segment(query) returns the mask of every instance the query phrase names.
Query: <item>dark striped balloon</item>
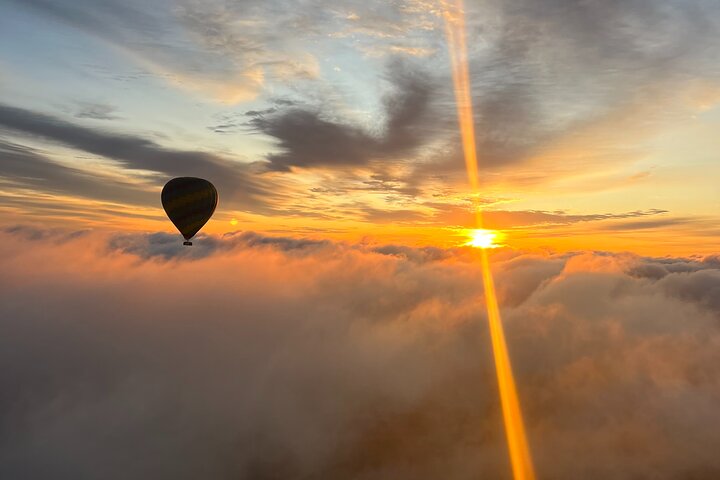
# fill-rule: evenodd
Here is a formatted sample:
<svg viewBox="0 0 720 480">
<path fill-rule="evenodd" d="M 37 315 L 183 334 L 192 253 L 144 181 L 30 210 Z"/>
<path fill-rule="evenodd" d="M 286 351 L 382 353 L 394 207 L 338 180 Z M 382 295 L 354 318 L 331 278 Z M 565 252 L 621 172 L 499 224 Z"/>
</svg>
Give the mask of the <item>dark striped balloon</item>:
<svg viewBox="0 0 720 480">
<path fill-rule="evenodd" d="M 161 195 L 162 205 L 168 217 L 177 228 L 185 239 L 184 245 L 193 245 L 189 241 L 207 222 L 215 211 L 218 201 L 218 194 L 216 188 L 207 180 L 191 177 L 179 177 L 171 180 L 164 186 Z"/>
</svg>

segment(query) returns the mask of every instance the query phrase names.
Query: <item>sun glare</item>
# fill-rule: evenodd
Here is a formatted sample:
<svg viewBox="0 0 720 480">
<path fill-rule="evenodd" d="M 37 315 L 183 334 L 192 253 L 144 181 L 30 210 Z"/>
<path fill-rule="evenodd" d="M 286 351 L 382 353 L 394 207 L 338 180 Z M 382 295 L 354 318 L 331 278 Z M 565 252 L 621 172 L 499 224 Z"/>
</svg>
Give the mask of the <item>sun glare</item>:
<svg viewBox="0 0 720 480">
<path fill-rule="evenodd" d="M 469 241 L 465 245 L 484 249 L 491 248 L 495 248 L 499 246 L 496 242 L 498 238 L 498 233 L 494 231 L 485 229 L 475 229 L 469 231 Z"/>
</svg>

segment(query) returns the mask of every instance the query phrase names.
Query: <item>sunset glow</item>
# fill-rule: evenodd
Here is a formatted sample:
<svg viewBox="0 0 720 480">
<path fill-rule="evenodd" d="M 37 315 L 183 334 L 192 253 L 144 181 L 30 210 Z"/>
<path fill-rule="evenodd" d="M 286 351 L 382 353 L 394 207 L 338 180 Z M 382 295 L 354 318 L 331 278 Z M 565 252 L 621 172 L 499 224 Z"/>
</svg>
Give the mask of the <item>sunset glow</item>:
<svg viewBox="0 0 720 480">
<path fill-rule="evenodd" d="M 356 241 L 371 236 L 381 242 L 449 246 L 442 228 L 513 230 L 511 247 L 529 249 L 631 251 L 649 255 L 712 253 L 719 247 L 716 181 L 720 171 L 710 152 L 720 150 L 713 126 L 720 110 L 710 48 L 676 47 L 692 58 L 673 53 L 673 21 L 663 22 L 664 30 L 621 31 L 635 39 L 631 49 L 596 49 L 590 38 L 576 37 L 562 13 L 577 10 L 573 18 L 594 18 L 586 10 L 610 9 L 599 4 L 552 5 L 542 17 L 498 3 L 467 3 L 474 15 L 466 18 L 452 0 L 384 4 L 385 24 L 361 5 L 343 4 L 316 30 L 304 31 L 306 10 L 288 10 L 291 40 L 271 36 L 261 7 L 256 18 L 239 11 L 227 12 L 214 0 L 202 15 L 183 0 L 161 0 L 162 8 L 131 1 L 121 15 L 82 0 L 92 12 L 71 21 L 84 7 L 45 8 L 11 0 L 2 12 L 1 45 L 14 45 L 15 37 L 35 25 L 48 34 L 33 43 L 1 52 L 0 124 L 11 152 L 16 144 L 35 153 L 34 162 L 5 163 L 0 216 L 9 223 L 40 217 L 46 226 L 171 231 L 154 197 L 161 176 L 176 171 L 171 157 L 198 158 L 193 175 L 210 175 L 222 192 L 217 215 L 203 231 L 221 234 L 230 228 L 268 232 L 279 229 L 303 236 L 319 231 L 337 240 Z M 450 110 L 456 97 L 462 137 L 451 139 Z M 667 81 L 643 68 L 643 64 L 668 67 Z M 44 51 L 61 62 L 29 61 L 34 51 Z M 69 181 L 69 172 L 113 187 L 99 190 L 89 181 Z M 605 25 L 601 34 L 614 39 L 618 23 Z M 479 190 L 483 225 L 478 227 L 475 197 Z M 211 28 L 190 20 L 197 17 L 220 22 Z M 134 22 L 134 10 L 145 11 L 147 24 Z M 480 150 L 483 176 L 472 161 Z M 126 143 L 122 149 L 107 150 L 118 139 Z M 548 39 L 519 35 L 527 29 Z M 244 54 L 238 44 L 259 46 Z M 456 168 L 464 163 L 467 173 L 463 179 Z M 454 49 L 437 48 L 446 39 Z M 668 8 L 682 18 L 682 7 Z M 693 195 L 686 195 L 685 185 L 693 185 Z"/>
<path fill-rule="evenodd" d="M 720 138 L 720 0 L 309 0 L 0 0 L 0 429 L 0 479 L 252 480 L 257 479 L 404 480 L 720 479 Z"/>
</svg>

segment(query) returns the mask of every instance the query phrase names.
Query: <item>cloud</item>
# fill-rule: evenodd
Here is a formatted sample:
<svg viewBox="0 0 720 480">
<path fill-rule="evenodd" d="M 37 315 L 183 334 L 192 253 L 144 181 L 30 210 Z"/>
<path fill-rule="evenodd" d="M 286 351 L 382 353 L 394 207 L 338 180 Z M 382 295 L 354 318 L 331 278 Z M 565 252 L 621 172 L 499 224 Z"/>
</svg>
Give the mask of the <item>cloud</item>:
<svg viewBox="0 0 720 480">
<path fill-rule="evenodd" d="M 703 79 L 716 82 L 718 78 L 704 46 L 718 42 L 712 33 L 717 27 L 718 4 L 705 0 L 648 2 L 643 0 L 624 2 L 579 2 L 512 0 L 508 2 L 469 2 L 468 7 L 473 43 L 481 46 L 473 49 L 473 79 L 477 109 L 479 141 L 484 164 L 506 164 L 528 159 L 569 134 L 606 117 L 657 97 L 658 88 L 671 98 L 687 84 L 690 71 L 696 81 Z"/>
<path fill-rule="evenodd" d="M 0 368 L 0 476 L 10 478 L 244 478 L 449 479 L 509 477 L 509 470 L 482 300 L 481 278 L 473 250 L 427 250 L 393 246 L 339 244 L 245 234 L 199 239 L 189 252 L 209 246 L 212 252 L 192 257 L 166 255 L 157 249 L 167 237 L 52 231 L 15 227 L 1 231 Z M 492 255 L 508 340 L 539 476 L 559 479 L 712 479 L 720 472 L 716 448 L 720 430 L 718 365 L 720 272 L 716 259 L 647 258 L 598 252 L 543 254 L 502 249 Z"/>
<path fill-rule="evenodd" d="M 586 214 L 571 214 L 564 211 L 516 210 L 496 210 L 484 209 L 482 213 L 484 226 L 493 229 L 507 229 L 527 227 L 554 227 L 586 222 L 611 221 L 615 222 L 603 228 L 607 230 L 627 230 L 656 228 L 668 225 L 687 223 L 689 219 L 677 218 L 637 221 L 627 221 L 627 219 L 641 218 L 668 214 L 667 210 L 655 209 L 618 213 Z M 427 211 L 397 209 L 393 210 L 381 210 L 367 207 L 363 209 L 363 214 L 368 221 L 379 223 L 389 223 L 402 222 L 418 224 L 429 224 L 472 228 L 478 224 L 472 200 L 462 204 L 456 204 L 436 202 L 426 202 L 421 204 Z"/>
<path fill-rule="evenodd" d="M 656 153 L 645 141 L 680 123 L 699 111 L 697 98 L 705 90 L 716 90 L 720 78 L 710 53 L 720 45 L 716 34 L 720 8 L 716 2 L 704 0 L 687 1 L 567 2 L 552 0 L 512 0 L 508 1 L 465 1 L 476 139 L 481 166 L 486 171 L 502 171 L 503 185 L 548 185 L 571 176 L 577 189 L 578 172 L 590 174 L 617 170 Z M 414 163 L 414 170 L 406 179 L 413 185 L 427 186 L 439 182 L 465 185 L 464 167 L 450 88 L 440 90 L 437 105 L 446 105 L 435 112 L 435 128 L 445 131 L 446 147 L 437 149 L 432 158 Z M 595 183 L 594 189 L 618 185 L 617 179 Z M 427 62 L 442 72 L 448 70 L 447 61 Z M 434 33 L 443 32 L 439 23 Z"/>
<path fill-rule="evenodd" d="M 568 225 L 576 223 L 639 218 L 668 214 L 668 210 L 656 209 L 619 213 L 587 214 L 571 214 L 561 211 L 550 212 L 533 210 L 525 211 L 513 211 L 491 210 L 483 212 L 483 217 L 489 227 L 502 229 L 506 228 L 536 226 L 547 226 Z M 631 227 L 625 227 L 626 223 L 616 223 L 616 228 L 631 229 Z M 658 223 L 668 222 L 668 220 L 657 220 Z M 641 222 L 629 222 L 633 225 Z"/>
<path fill-rule="evenodd" d="M 631 222 L 626 222 L 618 224 L 614 224 L 605 226 L 605 229 L 610 230 L 640 230 L 661 228 L 669 226 L 681 225 L 691 223 L 697 220 L 690 218 L 681 218 L 671 218 L 651 220 L 643 220 Z"/>
<path fill-rule="evenodd" d="M 712 52 L 717 48 L 718 6 L 714 0 L 598 2 L 563 2 L 554 0 L 467 1 L 470 48 L 479 150 L 487 167 L 516 165 L 534 158 L 567 139 L 581 136 L 591 151 L 624 144 L 625 135 L 645 125 L 659 122 L 683 102 L 682 93 L 689 83 L 718 83 Z M 323 60 L 330 58 L 343 62 L 363 62 L 370 70 L 382 63 L 362 55 L 423 57 L 423 63 L 450 87 L 443 26 L 437 2 L 418 0 L 366 3 L 357 0 L 292 2 L 245 0 L 239 2 L 182 0 L 178 2 L 92 1 L 29 0 L 12 2 L 46 19 L 58 21 L 109 43 L 149 70 L 178 87 L 198 91 L 227 103 L 255 98 L 273 80 L 300 97 L 335 88 L 338 79 L 325 75 Z M 349 157 L 362 159 L 357 143 L 369 135 L 347 120 L 329 122 L 324 111 L 288 112 L 284 124 L 266 127 L 281 142 L 298 143 L 282 134 L 285 126 L 301 124 L 310 132 L 337 134 L 352 147 Z M 456 129 L 452 93 L 449 88 L 434 91 L 443 107 L 432 113 L 435 130 L 447 137 L 448 148 L 456 147 Z M 633 129 L 624 130 L 622 140 L 606 138 L 607 122 L 614 123 L 639 106 L 647 106 L 643 114 L 630 115 Z M 463 163 L 456 158 L 439 169 L 461 168 Z M 589 139 L 586 130 L 592 125 L 600 125 Z M 438 164 L 450 156 L 447 151 L 438 154 Z M 290 160 L 285 159 L 274 166 L 285 168 Z M 663 105 L 653 110 L 660 97 Z"/>
<path fill-rule="evenodd" d="M 321 67 L 316 48 L 318 39 L 340 41 L 350 35 L 362 35 L 365 39 L 363 46 L 376 45 L 375 51 L 382 50 L 396 54 L 417 55 L 428 50 L 428 42 L 422 34 L 427 30 L 427 12 L 414 7 L 415 1 L 378 5 L 371 8 L 353 0 L 338 2 L 329 7 L 324 2 L 312 1 L 300 3 L 273 1 L 244 0 L 240 2 L 180 0 L 160 0 L 151 4 L 137 0 L 110 0 L 100 3 L 89 0 L 64 1 L 60 0 L 29 0 L 11 2 L 43 19 L 61 23 L 100 40 L 159 78 L 179 88 L 195 92 L 223 103 L 230 104 L 256 99 L 269 83 L 284 86 L 289 82 L 313 80 L 319 77 Z M 375 33 L 392 27 L 392 48 L 383 48 L 384 38 L 377 42 Z"/>
<path fill-rule="evenodd" d="M 94 102 L 77 102 L 77 106 L 75 114 L 75 118 L 85 118 L 97 120 L 114 120 L 120 118 L 115 113 L 117 109 L 116 107 L 107 104 Z"/>
<path fill-rule="evenodd" d="M 108 248 L 112 251 L 118 251 L 124 254 L 135 255 L 146 260 L 151 259 L 171 260 L 176 259 L 197 259 L 209 257 L 217 253 L 242 247 L 251 248 L 261 248 L 265 246 L 278 249 L 286 252 L 307 250 L 311 253 L 329 244 L 329 242 L 320 240 L 300 239 L 289 237 L 272 237 L 264 236 L 254 232 L 238 232 L 228 233 L 220 237 L 209 235 L 199 234 L 196 238 L 196 248 L 187 248 L 179 243 L 177 235 L 159 232 L 150 234 L 119 234 L 112 237 L 108 240 Z"/>
<path fill-rule="evenodd" d="M 254 177 L 250 167 L 206 152 L 177 150 L 163 147 L 147 138 L 85 127 L 53 116 L 8 105 L 0 105 L 0 126 L 27 136 L 37 138 L 116 161 L 124 168 L 155 171 L 166 176 L 195 176 L 206 178 L 222 189 L 227 201 L 249 208 L 263 209 L 263 198 L 268 192 Z M 50 190 L 62 182 L 63 188 L 92 176 L 89 172 L 76 175 L 80 169 L 71 169 L 57 166 L 20 147 L 12 145 L 4 149 L 15 157 L 22 154 L 26 160 L 32 155 L 31 161 L 27 163 L 15 161 L 6 172 L 12 182 L 14 176 L 24 177 L 22 170 L 26 170 L 42 164 L 36 176 L 48 180 Z"/>
<path fill-rule="evenodd" d="M 426 134 L 422 129 L 423 115 L 427 112 L 432 88 L 430 78 L 406 65 L 395 62 L 389 67 L 389 79 L 393 86 L 394 91 L 386 95 L 383 100 L 385 125 L 381 133 L 374 134 L 361 127 L 326 119 L 321 111 L 295 107 L 277 112 L 273 111 L 254 116 L 250 122 L 257 130 L 277 140 L 282 153 L 272 154 L 268 157 L 270 169 L 286 171 L 293 167 L 328 167 L 339 168 L 366 165 L 373 160 L 386 159 L 409 153 L 426 142 Z"/>
<path fill-rule="evenodd" d="M 596 3 L 514 0 L 510 2 L 467 2 L 477 137 L 483 168 L 494 169 L 533 163 L 538 172 L 512 171 L 513 182 L 547 182 L 576 174 L 581 163 L 584 171 L 595 172 L 639 159 L 639 142 L 629 149 L 627 139 L 655 135 L 662 125 L 695 108 L 686 101 L 695 89 L 718 81 L 709 48 L 695 48 L 714 41 L 716 3 L 701 0 L 686 2 L 614 2 Z M 255 128 L 277 141 L 281 152 L 268 155 L 271 168 L 282 171 L 295 167 L 335 168 L 340 176 L 351 166 L 369 166 L 380 172 L 391 158 L 409 167 L 400 177 L 412 189 L 438 181 L 456 184 L 464 181 L 452 92 L 437 85 L 451 85 L 445 51 L 442 23 L 432 2 L 393 3 L 381 14 L 373 14 L 372 7 L 353 2 L 341 2 L 327 12 L 318 12 L 318 28 L 335 28 L 338 42 L 356 35 L 363 37 L 362 48 L 376 53 L 417 48 L 435 52 L 423 60 L 424 68 L 433 72 L 433 88 L 422 119 L 415 119 L 408 137 L 416 147 L 398 148 L 384 136 L 390 129 L 387 123 L 384 132 L 371 131 L 327 108 L 301 107 L 277 110 L 255 117 Z M 423 38 L 416 46 L 412 41 L 400 48 L 394 43 L 404 32 L 413 32 L 414 41 Z M 312 97 L 321 86 L 317 83 L 302 85 L 297 91 Z M 220 131 L 233 131 L 237 125 L 222 123 Z"/>
<path fill-rule="evenodd" d="M 34 149 L 21 145 L 0 140 L 0 178 L 4 179 L 3 183 L 7 182 L 13 186 L 33 189 L 49 193 L 58 193 L 129 204 L 149 204 L 155 201 L 156 197 L 153 193 L 143 189 L 141 185 L 128 182 L 124 183 L 115 178 L 106 178 L 100 173 L 91 173 L 84 170 L 68 167 L 53 161 L 42 153 Z M 4 204 L 10 199 L 6 198 Z"/>
</svg>

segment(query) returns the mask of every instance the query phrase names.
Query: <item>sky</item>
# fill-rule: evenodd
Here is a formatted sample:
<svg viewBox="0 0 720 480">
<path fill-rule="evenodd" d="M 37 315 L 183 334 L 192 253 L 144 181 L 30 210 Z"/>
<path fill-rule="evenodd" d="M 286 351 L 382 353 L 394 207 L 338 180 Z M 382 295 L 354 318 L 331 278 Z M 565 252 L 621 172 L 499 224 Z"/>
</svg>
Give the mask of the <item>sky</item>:
<svg viewBox="0 0 720 480">
<path fill-rule="evenodd" d="M 506 244 L 514 248 L 588 249 L 660 255 L 682 255 L 717 252 L 720 194 L 717 185 L 720 68 L 718 62 L 720 8 L 715 0 L 636 0 L 626 1 L 490 0 L 466 2 L 468 41 L 480 170 L 480 193 L 470 190 L 464 173 L 441 8 L 432 0 L 376 2 L 266 1 L 4 0 L 0 1 L 0 169 L 0 218 L 3 223 L 144 231 L 172 231 L 159 204 L 159 191 L 169 178 L 188 174 L 215 182 L 220 194 L 219 209 L 205 231 L 219 234 L 238 230 L 354 241 L 367 238 L 413 245 L 455 246 L 464 241 L 462 230 L 474 227 L 474 208 L 483 205 L 487 228 L 503 230 Z"/>
<path fill-rule="evenodd" d="M 512 479 L 486 306 L 485 266 L 489 261 L 537 480 L 712 480 L 720 478 L 720 190 L 720 4 L 715 0 L 465 0 L 468 63 L 478 158 L 479 188 L 471 188 L 466 171 L 442 8 L 438 0 L 338 1 L 304 0 L 0 0 L 0 298 L 0 478 L 65 479 L 369 480 Z M 164 183 L 180 175 L 206 178 L 218 188 L 218 211 L 187 248 L 159 204 Z M 466 245 L 479 207 L 498 248 L 479 249 Z"/>
</svg>

